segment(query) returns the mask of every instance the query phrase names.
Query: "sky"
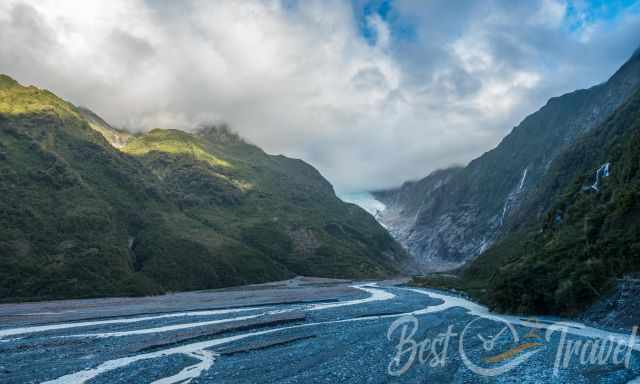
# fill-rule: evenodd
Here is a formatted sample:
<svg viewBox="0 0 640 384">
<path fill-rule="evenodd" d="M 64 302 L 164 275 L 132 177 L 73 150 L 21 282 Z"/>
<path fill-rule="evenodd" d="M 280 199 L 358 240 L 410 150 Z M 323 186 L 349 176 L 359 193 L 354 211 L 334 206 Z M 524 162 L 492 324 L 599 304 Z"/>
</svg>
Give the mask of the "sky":
<svg viewBox="0 0 640 384">
<path fill-rule="evenodd" d="M 192 130 L 205 123 L 226 123 L 249 141 L 271 153 L 304 159 L 320 170 L 340 192 L 347 193 L 396 187 L 405 181 L 423 177 L 435 169 L 464 164 L 492 148 L 526 116 L 543 106 L 549 98 L 605 81 L 640 45 L 640 1 L 490 0 L 475 1 L 369 0 L 246 0 L 240 1 L 98 0 L 2 0 L 0 4 L 0 71 L 24 83 L 46 88 L 77 105 L 86 106 L 116 126 L 138 132 L 158 127 Z"/>
</svg>

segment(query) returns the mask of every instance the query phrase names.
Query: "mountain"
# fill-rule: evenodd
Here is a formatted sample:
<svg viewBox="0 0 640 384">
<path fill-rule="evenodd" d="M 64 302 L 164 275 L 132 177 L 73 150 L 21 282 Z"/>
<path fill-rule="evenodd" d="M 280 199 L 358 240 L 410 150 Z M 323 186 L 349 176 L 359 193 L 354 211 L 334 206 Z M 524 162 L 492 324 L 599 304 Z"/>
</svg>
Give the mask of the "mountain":
<svg viewBox="0 0 640 384">
<path fill-rule="evenodd" d="M 132 136 L 130 133 L 113 127 L 99 116 L 87 108 L 83 107 L 77 107 L 77 110 L 81 117 L 85 119 L 91 128 L 98 132 L 107 139 L 108 142 L 117 148 L 122 148 Z"/>
<path fill-rule="evenodd" d="M 492 247 L 454 275 L 429 277 L 421 280 L 424 284 L 461 289 L 484 301 L 497 311 L 527 314 L 576 314 L 597 300 L 603 300 L 616 290 L 619 281 L 637 282 L 636 277 L 640 271 L 640 90 L 604 123 L 584 136 L 558 156 L 545 176 L 541 179 L 534 195 L 523 207 L 523 220 Z M 627 305 L 636 305 L 638 301 L 629 299 Z M 637 312 L 632 316 L 637 321 Z"/>
<path fill-rule="evenodd" d="M 204 127 L 194 133 L 157 129 L 136 136 L 116 129 L 88 109 L 76 107 L 45 90 L 22 86 L 8 76 L 0 75 L 0 213 L 0 301 L 120 295 L 139 295 L 181 290 L 206 289 L 286 278 L 295 275 L 310 275 L 331 277 L 374 278 L 399 274 L 408 263 L 407 255 L 373 217 L 360 208 L 337 199 L 331 185 L 311 166 L 302 161 L 268 154 L 223 127 Z"/>
<path fill-rule="evenodd" d="M 497 147 L 471 162 L 465 167 L 438 171 L 417 182 L 409 182 L 394 190 L 374 192 L 374 196 L 387 206 L 379 217 L 382 222 L 420 264 L 423 271 L 442 271 L 458 267 L 480 255 L 522 220 L 524 202 L 528 200 L 548 173 L 557 157 L 582 136 L 601 124 L 640 87 L 640 56 L 634 55 L 606 82 L 588 89 L 577 91 L 552 99 L 543 107 L 523 120 Z"/>
</svg>

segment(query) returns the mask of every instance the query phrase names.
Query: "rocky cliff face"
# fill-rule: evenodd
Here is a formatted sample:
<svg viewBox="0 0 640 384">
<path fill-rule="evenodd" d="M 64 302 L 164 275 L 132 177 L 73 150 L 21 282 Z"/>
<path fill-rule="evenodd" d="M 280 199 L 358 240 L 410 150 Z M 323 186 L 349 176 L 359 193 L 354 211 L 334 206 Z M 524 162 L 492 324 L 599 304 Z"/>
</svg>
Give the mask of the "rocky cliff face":
<svg viewBox="0 0 640 384">
<path fill-rule="evenodd" d="M 638 315 L 640 312 L 640 280 L 633 277 L 628 276 L 616 280 L 615 289 L 609 294 L 601 299 L 579 316 L 579 320 L 596 324 L 599 326 L 627 331 L 631 331 L 633 327 L 638 325 Z"/>
<path fill-rule="evenodd" d="M 441 203 L 440 198 L 446 194 L 447 184 L 462 170 L 458 168 L 453 168 L 435 172 L 423 179 L 416 182 L 406 182 L 400 190 L 375 192 L 374 195 L 385 204 L 386 208 L 378 213 L 377 217 L 397 240 L 406 247 L 411 255 L 419 255 L 416 260 L 420 270 L 428 270 L 437 271 L 450 269 L 459 265 L 461 258 L 451 257 L 456 250 L 448 245 L 456 243 L 457 239 L 463 236 L 465 221 L 470 217 L 461 210 L 455 214 L 445 213 L 437 217 L 438 223 L 431 226 L 422 225 L 420 221 L 422 210 L 430 210 Z"/>
<path fill-rule="evenodd" d="M 398 189 L 373 193 L 387 208 L 379 217 L 381 221 L 421 265 L 424 271 L 446 270 L 458 266 L 479 255 L 518 222 L 523 204 L 535 191 L 541 178 L 546 174 L 555 158 L 579 137 L 603 122 L 640 87 L 640 57 L 636 54 L 606 82 L 588 89 L 576 91 L 550 100 L 543 108 L 524 119 L 497 147 L 471 162 L 465 167 L 435 172 L 420 181 L 406 183 Z"/>
<path fill-rule="evenodd" d="M 489 277 L 486 284 L 488 300 L 493 307 L 500 311 L 530 313 L 570 313 L 580 311 L 587 305 L 606 296 L 614 288 L 615 280 L 640 270 L 640 90 L 626 102 L 603 124 L 577 140 L 575 144 L 559 155 L 544 178 L 540 180 L 536 194 L 527 200 L 522 209 L 521 225 L 503 236 L 496 245 L 471 263 L 468 268 L 482 269 Z M 481 266 L 491 263 L 498 266 L 491 271 Z"/>
<path fill-rule="evenodd" d="M 546 314 L 575 316 L 597 302 L 583 317 L 602 325 L 619 327 L 638 322 L 637 302 L 632 297 L 637 291 L 637 274 L 640 269 L 640 89 L 632 96 L 603 123 L 580 138 L 556 158 L 547 172 L 538 182 L 534 193 L 529 193 L 518 209 L 517 216 L 511 219 L 514 224 L 487 250 L 461 268 L 450 274 L 433 274 L 419 279 L 418 284 L 463 290 L 499 312 L 526 314 Z"/>
</svg>

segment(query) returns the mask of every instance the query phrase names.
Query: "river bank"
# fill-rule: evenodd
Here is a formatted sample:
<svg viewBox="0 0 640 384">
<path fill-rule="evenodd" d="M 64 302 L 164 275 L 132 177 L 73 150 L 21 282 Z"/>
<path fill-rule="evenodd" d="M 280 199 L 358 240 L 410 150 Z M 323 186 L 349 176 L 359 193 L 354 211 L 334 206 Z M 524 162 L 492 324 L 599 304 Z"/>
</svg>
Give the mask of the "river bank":
<svg viewBox="0 0 640 384">
<path fill-rule="evenodd" d="M 295 279 L 290 281 L 230 290 L 180 294 L 131 302 L 121 299 L 40 304 L 38 308 L 18 307 L 23 312 L 13 314 L 12 325 L 0 325 L 0 383 L 130 383 L 135 376 L 136 382 L 161 384 L 194 383 L 324 383 L 331 381 L 350 383 L 406 383 L 425 382 L 452 383 L 577 383 L 600 382 L 624 384 L 640 376 L 638 345 L 628 334 L 610 332 L 574 322 L 558 322 L 549 318 L 532 319 L 494 314 L 480 304 L 444 292 L 403 286 L 402 281 L 361 282 Z M 579 354 L 598 340 L 619 349 L 619 354 L 610 353 L 604 360 L 582 365 Z M 153 306 L 153 301 L 180 311 L 163 312 Z M 578 356 L 573 356 L 575 345 L 579 345 Z M 55 311 L 27 313 L 34 309 Z"/>
</svg>

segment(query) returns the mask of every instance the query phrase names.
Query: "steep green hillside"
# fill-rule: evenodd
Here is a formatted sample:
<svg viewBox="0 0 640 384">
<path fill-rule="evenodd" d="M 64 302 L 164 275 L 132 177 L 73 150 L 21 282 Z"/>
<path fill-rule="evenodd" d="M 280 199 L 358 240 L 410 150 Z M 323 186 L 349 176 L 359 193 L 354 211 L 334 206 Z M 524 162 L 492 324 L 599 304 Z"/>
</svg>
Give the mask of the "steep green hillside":
<svg viewBox="0 0 640 384">
<path fill-rule="evenodd" d="M 285 278 L 297 274 L 337 277 L 379 277 L 398 273 L 407 260 L 404 252 L 375 220 L 360 208 L 337 199 L 330 184 L 314 169 L 302 161 L 268 155 L 223 128 L 207 128 L 193 134 L 169 130 L 157 130 L 135 137 L 113 129 L 95 114 L 65 102 L 48 91 L 22 86 L 6 76 L 0 76 L 0 195 L 0 300 L 35 299 L 159 293 L 168 290 L 203 289 Z M 123 147 L 117 150 L 109 141 Z"/>
<path fill-rule="evenodd" d="M 570 312 L 582 308 L 611 288 L 612 279 L 640 269 L 640 94 L 636 94 L 630 101 L 597 130 L 580 141 L 560 157 L 540 188 L 539 197 L 532 207 L 550 206 L 541 220 L 533 224 L 517 247 L 506 249 L 498 247 L 494 252 L 497 258 L 504 259 L 504 254 L 511 254 L 513 258 L 498 271 L 490 286 L 489 297 L 497 309 L 522 312 Z"/>
<path fill-rule="evenodd" d="M 510 227 L 521 222 L 523 213 L 521 209 L 548 173 L 555 159 L 581 136 L 603 123 L 609 116 L 640 88 L 640 56 L 634 55 L 608 81 L 588 89 L 577 91 L 552 99 L 538 111 L 527 117 L 505 137 L 499 145 L 471 162 L 465 167 L 446 171 L 447 178 L 440 177 L 442 170 L 417 182 L 407 184 L 396 190 L 375 194 L 389 209 L 382 214 L 381 219 L 396 237 L 423 266 L 425 270 L 446 269 L 477 257 L 504 234 L 510 232 Z"/>
<path fill-rule="evenodd" d="M 534 198 L 523 209 L 523 222 L 502 240 L 462 270 L 458 277 L 434 276 L 421 280 L 423 284 L 462 289 L 483 300 L 497 310 L 502 312 L 569 314 L 581 310 L 613 288 L 614 279 L 629 273 L 640 271 L 640 93 L 637 93 L 602 125 L 581 139 L 558 157 L 534 194 Z"/>
<path fill-rule="evenodd" d="M 332 186 L 312 167 L 302 161 L 267 154 L 223 128 L 210 127 L 202 129 L 193 135 L 173 130 L 154 130 L 131 141 L 123 148 L 124 152 L 136 155 L 157 178 L 164 191 L 186 216 L 217 232 L 260 251 L 289 271 L 305 275 L 340 276 L 383 276 L 390 271 L 395 271 L 406 262 L 404 252 L 368 213 L 356 206 L 344 203 L 335 196 Z"/>
<path fill-rule="evenodd" d="M 119 148 L 125 145 L 132 136 L 130 133 L 113 127 L 112 126 L 90 110 L 83 107 L 78 107 L 77 110 L 80 115 L 86 120 L 91 128 L 97 131 L 109 141 L 114 147 Z"/>
</svg>

